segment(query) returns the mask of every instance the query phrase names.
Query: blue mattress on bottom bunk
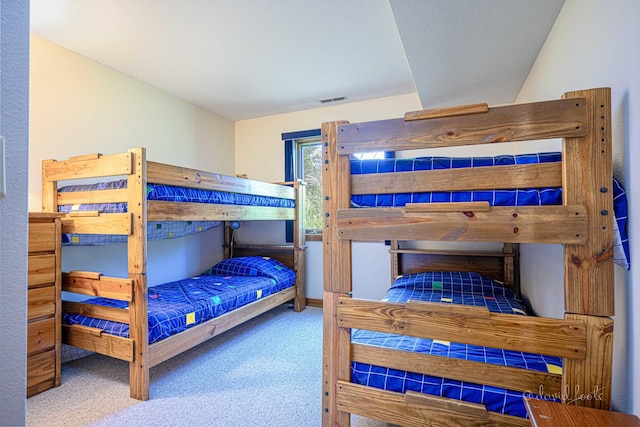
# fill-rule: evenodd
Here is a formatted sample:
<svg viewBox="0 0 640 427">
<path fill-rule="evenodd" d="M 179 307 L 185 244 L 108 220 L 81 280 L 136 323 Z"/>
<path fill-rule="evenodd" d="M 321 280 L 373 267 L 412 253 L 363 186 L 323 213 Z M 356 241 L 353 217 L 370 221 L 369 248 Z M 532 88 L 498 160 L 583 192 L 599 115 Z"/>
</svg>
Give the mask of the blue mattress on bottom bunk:
<svg viewBox="0 0 640 427">
<path fill-rule="evenodd" d="M 562 188 L 537 188 L 505 190 L 491 190 L 440 192 L 428 192 L 354 195 L 351 202 L 354 207 L 399 207 L 409 203 L 460 202 L 470 202 L 485 201 L 494 206 L 557 205 L 562 205 Z M 428 157 L 351 160 L 351 174 L 355 175 L 434 170 L 527 164 L 561 162 L 562 156 L 560 152 L 544 152 L 528 154 L 491 156 L 481 157 L 446 157 L 432 156 Z M 630 269 L 630 264 L 627 222 L 627 202 L 626 193 L 619 181 L 614 178 L 613 182 L 614 222 L 614 261 L 625 269 Z"/>
<path fill-rule="evenodd" d="M 429 272 L 399 276 L 382 301 L 402 303 L 411 300 L 460 304 L 488 307 L 491 312 L 525 315 L 525 309 L 510 290 L 499 283 L 475 273 L 455 272 Z M 409 390 L 485 405 L 489 411 L 526 418 L 526 410 L 523 403 L 523 393 L 500 388 L 403 371 L 354 362 L 352 366 L 352 382 L 387 390 L 403 393 Z M 352 333 L 352 342 L 357 343 L 461 359 L 536 370 L 544 372 L 560 373 L 562 369 L 562 358 L 428 339 L 356 329 Z"/>
<path fill-rule="evenodd" d="M 295 273 L 275 259 L 263 257 L 239 257 L 222 261 L 199 276 L 150 287 L 148 291 L 149 339 L 150 344 L 265 297 L 294 285 L 296 280 Z M 80 315 L 63 313 L 63 323 L 69 325 L 78 324 L 98 328 L 109 334 L 129 338 L 129 325 Z M 127 302 L 104 298 L 93 298 L 82 302 L 126 309 Z"/>
<path fill-rule="evenodd" d="M 295 202 L 291 199 L 209 190 L 155 184 L 150 182 L 147 186 L 147 200 L 174 202 L 185 202 L 215 204 L 230 204 L 248 206 L 256 206 L 290 208 L 295 207 Z M 220 225 L 221 221 L 181 221 L 179 222 L 149 222 L 147 226 L 147 236 L 148 240 L 170 239 L 208 230 Z M 127 242 L 127 236 L 121 235 L 64 234 L 62 240 L 62 245 L 102 245 Z M 122 213 L 127 212 L 127 202 L 111 203 L 72 205 L 61 205 L 57 208 L 60 212 L 67 213 L 74 211 L 98 211 L 102 213 Z M 127 179 L 88 184 L 64 186 L 57 191 L 61 192 L 93 191 L 98 190 L 121 189 L 127 188 Z"/>
</svg>

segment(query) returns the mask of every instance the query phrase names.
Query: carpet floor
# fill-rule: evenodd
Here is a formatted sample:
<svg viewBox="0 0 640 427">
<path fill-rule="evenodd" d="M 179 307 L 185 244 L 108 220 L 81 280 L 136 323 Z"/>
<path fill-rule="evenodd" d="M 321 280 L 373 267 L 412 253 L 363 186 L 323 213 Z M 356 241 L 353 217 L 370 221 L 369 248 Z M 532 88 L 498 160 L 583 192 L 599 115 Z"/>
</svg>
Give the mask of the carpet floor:
<svg viewBox="0 0 640 427">
<path fill-rule="evenodd" d="M 39 427 L 56 426 L 236 426 L 249 427 L 253 426 L 312 427 L 321 426 L 322 309 L 310 307 L 296 314 L 289 305 L 283 305 L 155 367 L 150 370 L 150 400 L 142 402 L 129 397 L 128 363 L 96 354 L 62 364 L 62 385 L 27 399 L 27 426 Z M 352 415 L 352 427 L 381 427 L 389 424 Z"/>
</svg>

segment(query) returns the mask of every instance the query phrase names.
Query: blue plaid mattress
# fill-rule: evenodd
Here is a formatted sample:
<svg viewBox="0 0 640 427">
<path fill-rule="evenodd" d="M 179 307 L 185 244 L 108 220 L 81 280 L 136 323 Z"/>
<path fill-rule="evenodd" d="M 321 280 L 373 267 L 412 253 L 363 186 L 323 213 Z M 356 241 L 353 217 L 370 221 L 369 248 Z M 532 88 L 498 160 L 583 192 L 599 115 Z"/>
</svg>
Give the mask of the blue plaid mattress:
<svg viewBox="0 0 640 427">
<path fill-rule="evenodd" d="M 353 195 L 351 202 L 353 207 L 399 207 L 409 203 L 460 202 L 470 202 L 485 201 L 494 206 L 557 205 L 562 205 L 562 188 L 532 188 L 528 189 L 434 192 Z M 561 152 L 543 152 L 541 153 L 510 155 L 502 155 L 491 157 L 426 157 L 397 159 L 393 158 L 381 159 L 351 160 L 351 175 L 431 170 L 523 164 L 561 162 Z M 627 203 L 626 192 L 620 183 L 614 178 L 613 187 L 614 209 L 615 218 L 614 225 L 614 261 L 626 269 L 630 268 L 629 246 L 627 228 Z"/>
<path fill-rule="evenodd" d="M 430 272 L 399 276 L 382 301 L 403 303 L 409 300 L 413 300 L 482 306 L 488 307 L 491 312 L 525 315 L 525 309 L 510 290 L 499 283 L 475 273 L 455 272 Z M 500 388 L 403 371 L 354 362 L 352 366 L 352 382 L 387 390 L 403 393 L 408 390 L 486 405 L 487 410 L 514 416 L 527 417 L 523 402 L 524 393 Z M 524 368 L 547 372 L 559 373 L 562 369 L 562 358 L 555 357 L 441 341 L 363 330 L 353 329 L 351 342 L 383 347 L 507 366 Z M 537 393 L 537 389 L 530 392 Z"/>
<path fill-rule="evenodd" d="M 200 276 L 153 286 L 148 289 L 149 334 L 149 344 L 153 343 L 194 326 L 292 286 L 295 284 L 296 277 L 294 272 L 276 260 L 262 257 L 246 257 L 226 260 L 206 271 Z M 63 313 L 63 323 L 68 325 L 79 324 L 101 329 L 106 333 L 122 337 L 129 337 L 129 325 L 80 315 Z M 125 309 L 129 303 L 106 298 L 92 298 L 82 302 Z M 235 275 L 225 275 L 229 271 L 234 271 Z"/>
<path fill-rule="evenodd" d="M 259 196 L 228 192 L 162 185 L 147 183 L 147 200 L 178 202 L 188 202 L 218 204 L 226 204 L 291 208 L 295 207 L 294 200 L 274 197 Z M 73 210 L 99 211 L 106 213 L 116 213 L 127 212 L 127 203 L 111 203 L 109 204 L 65 205 L 59 206 L 59 211 L 67 213 Z M 69 192 L 127 188 L 127 179 L 93 184 L 74 185 L 66 186 L 57 190 L 60 192 Z"/>
<path fill-rule="evenodd" d="M 175 202 L 188 202 L 218 204 L 230 204 L 248 206 L 259 206 L 291 208 L 295 207 L 295 202 L 289 199 L 198 189 L 154 184 L 150 182 L 147 186 L 147 199 L 151 200 Z M 177 238 L 204 231 L 221 225 L 221 221 L 181 221 L 177 222 L 148 222 L 147 227 L 147 240 L 155 240 Z M 62 238 L 62 245 L 102 245 L 127 242 L 127 236 L 116 235 L 65 234 Z M 120 203 L 71 205 L 60 205 L 58 211 L 68 213 L 72 211 L 99 211 L 105 213 L 120 213 L 127 212 L 127 202 Z M 111 189 L 122 189 L 127 187 L 127 180 L 120 180 L 91 184 L 71 185 L 60 188 L 58 192 L 89 191 Z"/>
</svg>

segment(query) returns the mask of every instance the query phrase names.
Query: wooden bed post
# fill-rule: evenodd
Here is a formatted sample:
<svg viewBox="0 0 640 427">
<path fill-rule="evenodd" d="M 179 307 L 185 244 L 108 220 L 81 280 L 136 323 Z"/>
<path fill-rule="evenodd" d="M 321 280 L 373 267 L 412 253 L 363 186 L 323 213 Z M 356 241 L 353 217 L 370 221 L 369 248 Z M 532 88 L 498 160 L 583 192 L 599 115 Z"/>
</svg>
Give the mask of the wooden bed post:
<svg viewBox="0 0 640 427">
<path fill-rule="evenodd" d="M 351 240 L 338 240 L 338 231 L 336 225 L 336 214 L 338 209 L 350 207 L 350 165 L 348 156 L 338 156 L 336 142 L 338 126 L 344 122 L 322 123 L 323 167 L 322 175 L 323 185 L 323 204 L 324 218 L 323 241 L 323 283 L 324 287 L 323 304 L 323 361 L 322 422 L 323 426 L 350 426 L 350 414 L 339 410 L 336 402 L 337 380 L 350 381 L 350 330 L 339 327 L 337 319 L 338 297 L 349 296 L 352 289 L 351 266 Z"/>
<path fill-rule="evenodd" d="M 565 318 L 582 320 L 587 328 L 587 354 L 584 360 L 564 359 L 563 390 L 568 394 L 565 398 L 566 403 L 604 409 L 610 409 L 613 332 L 613 321 L 609 316 L 614 316 L 613 239 L 613 189 L 611 129 L 611 104 L 609 87 L 565 93 L 563 98 L 583 98 L 587 104 L 587 110 L 589 127 L 587 135 L 581 138 L 566 138 L 563 144 L 563 164 L 564 204 L 583 204 L 587 209 L 589 220 L 587 239 L 585 245 L 565 245 Z M 580 399 L 581 395 L 592 398 Z"/>
<path fill-rule="evenodd" d="M 133 232 L 128 235 L 128 277 L 133 280 L 134 285 L 133 300 L 129 305 L 130 319 L 130 336 L 134 341 L 134 358 L 130 365 L 130 397 L 140 400 L 149 400 L 149 367 L 148 306 L 147 270 L 147 255 L 146 251 L 147 235 L 147 212 L 146 187 L 147 183 L 146 158 L 146 151 L 143 147 L 129 150 L 132 159 L 133 173 L 128 176 L 127 189 L 128 193 L 128 211 L 132 217 L 132 226 Z"/>
<path fill-rule="evenodd" d="M 296 272 L 296 297 L 294 301 L 294 311 L 299 312 L 306 308 L 306 226 L 305 209 L 304 204 L 306 188 L 306 183 L 298 181 L 291 184 L 296 191 L 296 217 L 293 223 L 293 245 L 294 269 Z"/>
</svg>

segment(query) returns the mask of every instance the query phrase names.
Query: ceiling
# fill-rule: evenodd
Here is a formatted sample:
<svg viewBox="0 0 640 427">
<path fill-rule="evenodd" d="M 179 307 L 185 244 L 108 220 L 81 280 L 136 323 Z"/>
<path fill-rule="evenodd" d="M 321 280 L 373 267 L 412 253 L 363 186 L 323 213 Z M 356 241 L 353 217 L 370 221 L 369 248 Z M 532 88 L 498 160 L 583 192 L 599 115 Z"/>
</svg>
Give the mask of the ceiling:
<svg viewBox="0 0 640 427">
<path fill-rule="evenodd" d="M 424 108 L 482 102 L 494 105 L 513 101 L 526 78 L 565 0 L 91 0 L 31 0 L 31 32 L 36 35 L 231 120 L 242 120 L 322 107 L 340 102 L 353 102 L 417 92 Z M 342 101 L 320 102 L 343 97 Z"/>
</svg>

